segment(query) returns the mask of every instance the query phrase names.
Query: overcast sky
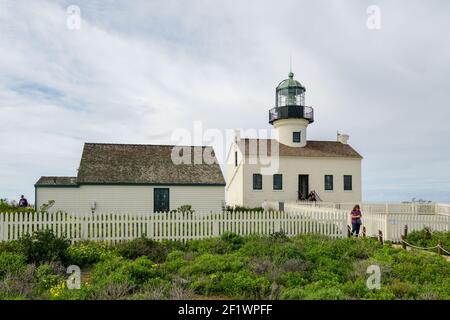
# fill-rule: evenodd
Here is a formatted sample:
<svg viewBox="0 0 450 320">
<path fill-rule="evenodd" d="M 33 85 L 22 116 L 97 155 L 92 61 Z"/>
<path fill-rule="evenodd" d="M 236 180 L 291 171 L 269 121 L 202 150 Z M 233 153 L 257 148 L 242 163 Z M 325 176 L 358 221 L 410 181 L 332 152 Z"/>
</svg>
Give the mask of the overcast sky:
<svg viewBox="0 0 450 320">
<path fill-rule="evenodd" d="M 350 144 L 363 155 L 363 200 L 368 201 L 403 201 L 413 197 L 450 203 L 450 1 L 363 1 L 359 0 L 287 1 L 195 1 L 191 0 L 175 1 L 50 1 L 0 0 L 0 196 L 15 200 L 23 193 L 33 202 L 35 181 L 42 175 L 75 176 L 84 142 L 172 144 L 172 131 L 182 128 L 193 130 L 193 121 L 200 120 L 204 129 L 268 128 L 268 109 L 274 106 L 274 88 L 289 73 L 289 57 L 292 56 L 294 76 L 306 86 L 306 104 L 314 107 L 316 120 L 309 128 L 308 140 L 336 140 L 336 130 L 350 134 Z M 367 28 L 368 5 L 379 5 L 381 16 L 381 30 Z M 81 10 L 80 30 L 67 28 L 68 5 L 77 5 Z M 216 147 L 218 155 L 225 153 L 226 147 Z"/>
</svg>

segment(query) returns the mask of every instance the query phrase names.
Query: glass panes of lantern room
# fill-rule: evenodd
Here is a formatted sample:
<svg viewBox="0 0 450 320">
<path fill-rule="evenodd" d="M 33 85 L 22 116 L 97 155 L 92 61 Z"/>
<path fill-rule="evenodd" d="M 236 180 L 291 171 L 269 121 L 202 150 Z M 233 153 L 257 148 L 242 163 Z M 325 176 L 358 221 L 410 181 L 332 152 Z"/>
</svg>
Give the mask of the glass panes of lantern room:
<svg viewBox="0 0 450 320">
<path fill-rule="evenodd" d="M 300 88 L 291 87 L 293 88 L 288 88 L 282 89 L 277 92 L 277 105 L 278 107 L 291 105 L 304 106 L 305 104 L 305 99 L 304 90 Z"/>
</svg>

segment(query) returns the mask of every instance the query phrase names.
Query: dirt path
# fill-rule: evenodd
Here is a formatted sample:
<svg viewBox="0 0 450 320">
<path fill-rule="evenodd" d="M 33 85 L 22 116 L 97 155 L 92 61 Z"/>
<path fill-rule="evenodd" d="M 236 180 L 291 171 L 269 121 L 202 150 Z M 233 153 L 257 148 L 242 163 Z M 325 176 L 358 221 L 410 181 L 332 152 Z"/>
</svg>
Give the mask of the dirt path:
<svg viewBox="0 0 450 320">
<path fill-rule="evenodd" d="M 92 270 L 88 269 L 83 270 L 82 268 L 81 273 L 81 282 L 84 283 L 89 283 L 90 281 L 91 275 L 91 271 Z"/>
</svg>

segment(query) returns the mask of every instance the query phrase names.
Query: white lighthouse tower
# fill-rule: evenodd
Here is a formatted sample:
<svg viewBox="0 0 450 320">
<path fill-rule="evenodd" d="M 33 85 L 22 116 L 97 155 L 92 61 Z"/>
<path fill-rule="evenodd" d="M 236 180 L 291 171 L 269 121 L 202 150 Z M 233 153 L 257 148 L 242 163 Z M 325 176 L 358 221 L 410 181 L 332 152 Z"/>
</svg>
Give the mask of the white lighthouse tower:
<svg viewBox="0 0 450 320">
<path fill-rule="evenodd" d="M 304 147 L 307 143 L 307 126 L 314 121 L 314 111 L 312 107 L 305 106 L 305 87 L 298 81 L 294 79 L 294 74 L 290 72 L 287 79 L 283 80 L 276 88 L 276 106 L 269 111 L 269 123 L 273 125 L 277 132 L 278 140 L 281 143 L 293 147 Z"/>
</svg>

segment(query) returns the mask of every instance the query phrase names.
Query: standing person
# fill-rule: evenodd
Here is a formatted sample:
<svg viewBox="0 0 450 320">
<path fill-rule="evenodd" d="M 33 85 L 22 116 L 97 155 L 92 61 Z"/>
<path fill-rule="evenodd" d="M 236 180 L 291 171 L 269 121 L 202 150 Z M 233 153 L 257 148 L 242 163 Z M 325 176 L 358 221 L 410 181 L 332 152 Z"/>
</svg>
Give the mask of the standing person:
<svg viewBox="0 0 450 320">
<path fill-rule="evenodd" d="M 24 208 L 28 207 L 28 202 L 26 198 L 25 199 L 24 195 L 21 195 L 21 197 L 19 201 L 19 207 Z"/>
<path fill-rule="evenodd" d="M 352 230 L 351 233 L 353 235 L 359 236 L 360 227 L 362 223 L 361 218 L 361 214 L 360 207 L 359 205 L 355 205 L 351 213 Z"/>
</svg>

